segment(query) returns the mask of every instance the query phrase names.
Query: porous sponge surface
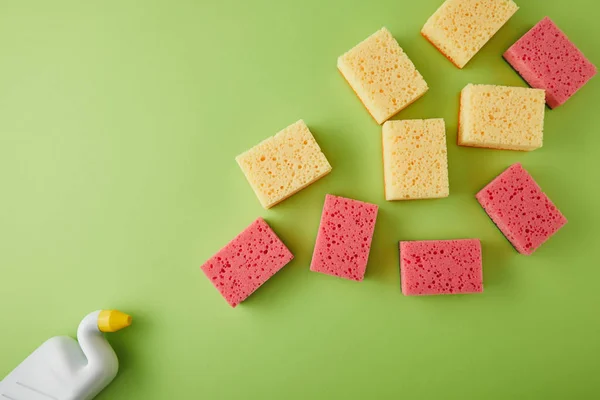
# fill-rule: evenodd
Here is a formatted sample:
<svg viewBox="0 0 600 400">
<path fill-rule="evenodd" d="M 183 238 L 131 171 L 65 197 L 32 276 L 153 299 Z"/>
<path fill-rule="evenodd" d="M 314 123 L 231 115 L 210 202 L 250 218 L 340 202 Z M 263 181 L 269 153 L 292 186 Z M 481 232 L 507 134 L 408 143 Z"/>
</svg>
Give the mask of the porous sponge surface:
<svg viewBox="0 0 600 400">
<path fill-rule="evenodd" d="M 449 193 L 447 152 L 446 143 L 445 125 L 443 119 L 429 119 L 425 120 L 403 120 L 387 121 L 383 126 L 382 132 L 385 190 L 386 200 L 421 199 L 447 197 Z"/>
<path fill-rule="evenodd" d="M 293 255 L 275 233 L 263 219 L 259 218 L 200 267 L 207 277 L 230 305 L 235 307 L 249 296 L 284 266 L 293 259 Z"/>
<path fill-rule="evenodd" d="M 546 90 L 546 103 L 552 108 L 555 108 L 563 104 L 589 81 L 597 73 L 597 69 L 555 24 L 550 18 L 545 17 L 528 32 L 516 42 L 504 53 L 504 57 L 511 65 L 528 83 L 532 87 Z"/>
<path fill-rule="evenodd" d="M 428 90 L 427 84 L 412 62 L 386 28 L 382 28 L 352 49 L 338 58 L 338 68 L 369 112 L 377 122 L 381 124 L 420 97 Z"/>
<path fill-rule="evenodd" d="M 566 224 L 567 220 L 552 202 L 521 164 L 517 163 L 511 166 L 492 181 L 475 196 L 486 212 L 519 253 L 530 255 L 540 246 Z"/>
<path fill-rule="evenodd" d="M 236 160 L 258 198 L 263 208 L 270 208 L 329 173 L 332 168 L 304 121 L 300 120 L 284 129 L 274 136 L 269 138 L 237 157 Z"/>
<path fill-rule="evenodd" d="M 462 239 L 456 240 L 406 241 L 399 243 L 402 293 L 406 296 L 469 293 L 483 292 L 482 260 L 481 247 L 479 239 Z"/>
<path fill-rule="evenodd" d="M 537 149 L 543 145 L 543 130 L 545 107 L 545 96 L 543 90 L 527 88 L 490 85 L 477 85 L 469 84 L 461 92 L 458 140 L 459 145 L 500 149 L 529 151 Z"/>
<path fill-rule="evenodd" d="M 378 209 L 377 205 L 346 198 L 330 195 L 326 196 L 310 269 L 313 271 L 357 281 L 362 281 L 366 270 Z"/>
<path fill-rule="evenodd" d="M 519 8 L 512 0 L 447 0 L 440 7 L 428 20 L 420 32 L 426 38 L 459 68 L 463 68 L 468 62 L 510 18 Z"/>
</svg>

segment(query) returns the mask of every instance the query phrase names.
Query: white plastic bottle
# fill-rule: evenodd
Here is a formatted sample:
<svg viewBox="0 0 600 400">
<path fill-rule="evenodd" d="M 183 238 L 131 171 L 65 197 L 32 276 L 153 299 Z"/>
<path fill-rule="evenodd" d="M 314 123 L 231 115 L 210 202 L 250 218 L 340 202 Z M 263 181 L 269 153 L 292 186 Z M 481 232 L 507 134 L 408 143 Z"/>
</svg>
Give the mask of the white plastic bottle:
<svg viewBox="0 0 600 400">
<path fill-rule="evenodd" d="M 94 311 L 86 316 L 80 324 L 77 333 L 78 341 L 66 336 L 60 336 L 49 339 L 38 348 L 5 378 L 0 383 L 0 400 L 91 400 L 114 379 L 118 370 L 118 359 L 113 349 L 104 337 L 103 332 L 115 332 L 132 324 L 130 316 L 115 310 Z"/>
</svg>

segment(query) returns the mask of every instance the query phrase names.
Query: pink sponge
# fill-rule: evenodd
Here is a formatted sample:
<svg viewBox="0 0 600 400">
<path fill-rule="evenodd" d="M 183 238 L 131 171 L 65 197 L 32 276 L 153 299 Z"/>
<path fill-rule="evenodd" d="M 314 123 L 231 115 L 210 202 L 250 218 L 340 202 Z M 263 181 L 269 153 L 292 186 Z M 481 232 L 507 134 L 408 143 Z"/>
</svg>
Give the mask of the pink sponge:
<svg viewBox="0 0 600 400">
<path fill-rule="evenodd" d="M 377 205 L 366 203 L 359 201 L 331 195 L 327 195 L 325 201 L 319 229 L 310 269 L 315 272 L 319 272 L 348 279 L 359 281 L 363 281 L 369 255 L 378 209 Z"/>
<path fill-rule="evenodd" d="M 292 254 L 263 219 L 259 218 L 204 264 L 201 268 L 206 275 L 221 294 L 233 308 L 243 301 L 284 266 L 294 258 Z"/>
<path fill-rule="evenodd" d="M 493 221 L 518 251 L 523 254 L 529 255 L 567 223 L 567 220 L 554 205 L 529 174 L 518 162 L 511 166 L 491 182 L 477 194 L 476 198 Z"/>
<path fill-rule="evenodd" d="M 593 77 L 597 72 L 596 68 L 554 23 L 550 18 L 546 17 L 536 25 L 504 53 L 504 57 L 511 65 L 532 87 L 546 90 L 546 102 L 552 108 L 556 108 L 564 103 Z"/>
<path fill-rule="evenodd" d="M 407 241 L 400 243 L 400 261 L 402 294 L 407 295 L 430 295 L 443 294 L 474 293 L 483 292 L 483 286 L 481 245 L 478 239 L 464 239 L 458 240 Z"/>
</svg>

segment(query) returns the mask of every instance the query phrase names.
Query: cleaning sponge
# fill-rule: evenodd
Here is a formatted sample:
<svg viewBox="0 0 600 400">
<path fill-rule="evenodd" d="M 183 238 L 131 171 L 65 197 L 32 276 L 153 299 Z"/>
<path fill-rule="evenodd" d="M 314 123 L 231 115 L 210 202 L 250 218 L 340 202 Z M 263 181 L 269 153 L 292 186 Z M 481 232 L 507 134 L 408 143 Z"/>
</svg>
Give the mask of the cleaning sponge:
<svg viewBox="0 0 600 400">
<path fill-rule="evenodd" d="M 441 6 L 427 21 L 421 30 L 421 34 L 459 68 L 463 68 L 476 53 L 488 42 L 519 8 L 512 0 L 446 0 Z"/>
<path fill-rule="evenodd" d="M 238 156 L 236 160 L 264 208 L 270 208 L 324 176 L 331 171 L 331 166 L 304 122 L 300 120 L 242 154 Z"/>
<path fill-rule="evenodd" d="M 519 8 L 512 0 L 447 0 L 442 5 L 428 20 L 422 29 L 421 34 L 428 40 L 459 68 L 463 68 L 467 63 L 493 36 L 510 18 Z"/>
<path fill-rule="evenodd" d="M 212 283 L 231 306 L 235 307 L 249 296 L 284 266 L 294 258 L 292 254 L 263 219 L 259 218 L 205 263 L 201 268 Z"/>
<path fill-rule="evenodd" d="M 425 120 L 407 120 L 387 121 L 383 126 L 383 156 L 386 200 L 420 199 L 445 197 L 449 196 L 448 170 L 445 127 L 443 119 L 429 119 Z"/>
<path fill-rule="evenodd" d="M 546 102 L 551 108 L 555 108 L 563 104 L 582 87 L 597 73 L 597 69 L 569 39 L 554 23 L 550 18 L 546 17 L 536 25 L 505 52 L 504 57 L 511 65 L 532 87 L 546 90 Z"/>
<path fill-rule="evenodd" d="M 410 60 L 387 29 L 383 28 L 337 59 L 337 67 L 378 124 L 381 124 L 422 96 L 428 89 L 426 82 Z"/>
<path fill-rule="evenodd" d="M 404 295 L 424 295 L 470 293 L 483 292 L 482 259 L 480 240 L 475 239 L 455 240 L 407 241 L 400 243 L 401 288 Z"/>
<path fill-rule="evenodd" d="M 469 84 L 461 91 L 459 123 L 458 144 L 465 146 L 484 147 L 498 149 L 504 149 L 530 151 L 541 147 L 543 143 L 543 131 L 545 94 L 543 90 L 526 88 L 488 85 L 475 85 Z"/>
<path fill-rule="evenodd" d="M 522 254 L 529 255 L 567 223 L 567 219 L 564 217 L 521 164 L 517 163 L 511 166 L 491 182 L 475 196 L 486 212 L 516 249 Z"/>
<path fill-rule="evenodd" d="M 358 281 L 363 281 L 369 255 L 378 209 L 377 205 L 366 203 L 360 201 L 331 195 L 327 195 L 325 201 L 310 269 L 313 271 Z"/>
</svg>

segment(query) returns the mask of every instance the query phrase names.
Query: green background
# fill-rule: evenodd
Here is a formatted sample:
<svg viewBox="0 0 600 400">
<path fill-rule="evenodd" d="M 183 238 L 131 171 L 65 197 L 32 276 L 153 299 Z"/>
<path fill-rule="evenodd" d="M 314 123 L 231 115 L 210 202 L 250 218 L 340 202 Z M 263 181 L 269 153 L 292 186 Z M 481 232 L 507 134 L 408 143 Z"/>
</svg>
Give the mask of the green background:
<svg viewBox="0 0 600 400">
<path fill-rule="evenodd" d="M 117 308 L 134 315 L 134 326 L 109 337 L 121 360 L 121 373 L 98 399 L 509 399 L 578 399 L 598 397 L 600 347 L 598 233 L 600 82 L 598 76 L 565 105 L 546 112 L 544 148 L 528 153 L 457 147 L 458 92 L 469 82 L 526 86 L 500 54 L 544 16 L 549 14 L 593 62 L 600 65 L 600 5 L 594 0 L 520 0 L 521 9 L 462 71 L 456 68 L 418 33 L 442 0 L 177 1 L 49 1 L 5 0 L 0 3 L 0 322 L 0 377 L 5 375 L 46 338 L 61 334 L 74 335 L 81 318 L 94 309 Z M 336 70 L 336 58 L 385 24 L 429 83 L 429 93 L 394 118 L 445 118 L 449 153 L 450 198 L 440 200 L 389 202 L 384 200 L 379 126 L 374 122 Z M 263 211 L 233 157 L 302 117 L 307 122 L 332 165 L 333 173 L 271 210 Z M 474 200 L 474 193 L 513 162 L 522 162 L 570 222 L 530 258 L 517 254 Z M 485 292 L 481 295 L 406 297 L 400 295 L 397 240 L 480 237 L 483 245 Z M 237 309 L 230 309 L 198 268 L 201 264 L 260 215 L 265 218 L 297 257 Z M 351 197 L 381 205 L 365 282 L 358 283 L 309 272 L 309 265 L 325 193 Z"/>
</svg>

